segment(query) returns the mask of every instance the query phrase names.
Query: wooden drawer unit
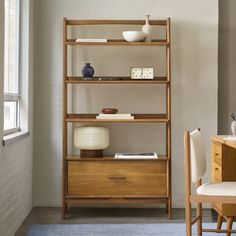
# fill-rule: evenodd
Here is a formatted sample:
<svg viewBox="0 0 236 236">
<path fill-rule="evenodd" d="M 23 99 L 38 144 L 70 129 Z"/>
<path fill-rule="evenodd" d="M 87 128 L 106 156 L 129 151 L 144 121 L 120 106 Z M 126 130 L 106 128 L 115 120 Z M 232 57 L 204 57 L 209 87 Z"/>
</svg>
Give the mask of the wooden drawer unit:
<svg viewBox="0 0 236 236">
<path fill-rule="evenodd" d="M 211 151 L 211 172 L 212 182 L 217 182 L 222 181 L 222 148 L 220 143 L 212 142 Z"/>
<path fill-rule="evenodd" d="M 68 161 L 68 196 L 78 197 L 103 196 L 119 197 L 138 196 L 142 197 L 149 196 L 167 196 L 167 166 L 165 161 L 126 161 L 116 160 L 112 161 Z"/>
<path fill-rule="evenodd" d="M 217 165 L 222 165 L 222 145 L 218 143 L 213 143 L 212 148 L 212 162 L 219 164 Z"/>
<path fill-rule="evenodd" d="M 211 166 L 211 170 L 212 182 L 218 182 L 222 181 L 222 166 L 217 163 L 213 162 Z"/>
<path fill-rule="evenodd" d="M 230 147 L 219 142 L 213 141 L 212 140 L 211 149 L 211 176 L 212 182 L 229 181 L 236 181 L 236 149 Z M 213 204 L 213 208 L 222 215 L 225 216 L 236 216 L 236 205 L 234 204 Z"/>
</svg>

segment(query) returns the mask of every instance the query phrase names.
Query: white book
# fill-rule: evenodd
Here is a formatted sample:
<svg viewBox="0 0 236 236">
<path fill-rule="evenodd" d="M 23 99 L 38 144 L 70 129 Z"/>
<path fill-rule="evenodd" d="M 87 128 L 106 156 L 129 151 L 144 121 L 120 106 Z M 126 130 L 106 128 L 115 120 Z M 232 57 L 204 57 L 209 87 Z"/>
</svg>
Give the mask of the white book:
<svg viewBox="0 0 236 236">
<path fill-rule="evenodd" d="M 159 157 L 128 157 L 118 156 L 120 157 L 115 157 L 115 159 L 120 159 L 131 160 L 135 159 L 136 160 L 147 160 L 152 159 L 156 159 Z"/>
<path fill-rule="evenodd" d="M 75 40 L 77 41 L 75 42 L 106 42 L 109 40 L 105 39 L 93 39 L 85 38 L 81 39 L 79 38 Z"/>
<path fill-rule="evenodd" d="M 158 157 L 157 153 L 155 152 L 151 153 L 116 153 L 115 155 L 115 159 L 157 159 Z"/>
<path fill-rule="evenodd" d="M 103 120 L 101 119 L 106 120 L 106 119 L 113 120 L 134 120 L 134 117 L 132 116 L 101 116 L 97 115 L 96 118 L 97 119 Z"/>
<path fill-rule="evenodd" d="M 131 117 L 131 114 L 127 113 L 129 114 L 98 114 L 99 117 Z"/>
</svg>

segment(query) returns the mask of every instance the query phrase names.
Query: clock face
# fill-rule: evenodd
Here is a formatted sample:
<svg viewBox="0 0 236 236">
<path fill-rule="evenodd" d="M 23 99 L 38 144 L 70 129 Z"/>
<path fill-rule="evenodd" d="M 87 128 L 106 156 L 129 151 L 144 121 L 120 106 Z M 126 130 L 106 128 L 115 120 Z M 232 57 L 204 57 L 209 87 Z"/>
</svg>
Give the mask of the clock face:
<svg viewBox="0 0 236 236">
<path fill-rule="evenodd" d="M 143 76 L 143 79 L 153 79 L 153 68 L 143 68 L 143 74 L 142 72 Z"/>
<path fill-rule="evenodd" d="M 131 68 L 131 79 L 153 79 L 154 75 L 153 74 L 153 68 Z"/>
<path fill-rule="evenodd" d="M 142 68 L 131 68 L 131 78 L 134 79 L 141 79 L 142 73 Z"/>
</svg>

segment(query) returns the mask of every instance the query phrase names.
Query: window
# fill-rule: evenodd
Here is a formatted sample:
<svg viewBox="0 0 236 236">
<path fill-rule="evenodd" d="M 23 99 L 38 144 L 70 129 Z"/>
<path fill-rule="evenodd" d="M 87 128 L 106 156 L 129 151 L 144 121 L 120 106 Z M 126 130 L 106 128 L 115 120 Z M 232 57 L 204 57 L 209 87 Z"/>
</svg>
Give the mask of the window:
<svg viewBox="0 0 236 236">
<path fill-rule="evenodd" d="M 19 131 L 21 126 L 19 125 L 20 119 L 19 109 L 20 101 L 19 78 L 19 67 L 18 69 L 19 61 L 19 0 L 5 0 L 5 19 L 4 42 L 4 135 Z"/>
</svg>

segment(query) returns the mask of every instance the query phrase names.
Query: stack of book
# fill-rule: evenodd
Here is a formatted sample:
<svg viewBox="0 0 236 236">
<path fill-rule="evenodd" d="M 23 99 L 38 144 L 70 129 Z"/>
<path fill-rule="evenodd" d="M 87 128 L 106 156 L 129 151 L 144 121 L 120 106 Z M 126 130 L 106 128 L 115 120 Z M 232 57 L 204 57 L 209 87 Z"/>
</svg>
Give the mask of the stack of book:
<svg viewBox="0 0 236 236">
<path fill-rule="evenodd" d="M 90 42 L 101 43 L 105 42 L 104 43 L 108 41 L 107 39 L 99 39 L 85 38 L 79 38 L 75 40 L 75 41 L 79 43 L 80 42 Z"/>
<path fill-rule="evenodd" d="M 96 119 L 100 119 L 111 120 L 133 120 L 134 118 L 135 117 L 130 114 L 100 114 L 96 116 Z"/>
<path fill-rule="evenodd" d="M 115 155 L 115 159 L 157 159 L 158 157 L 157 153 L 156 152 L 153 152 L 149 153 L 116 153 Z"/>
</svg>

